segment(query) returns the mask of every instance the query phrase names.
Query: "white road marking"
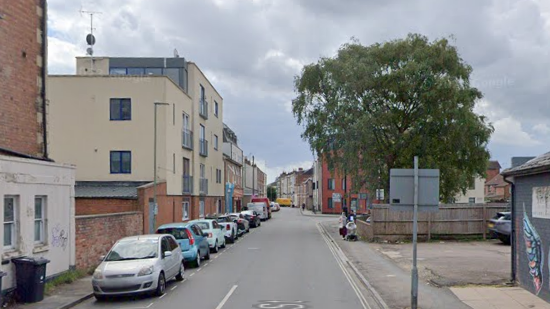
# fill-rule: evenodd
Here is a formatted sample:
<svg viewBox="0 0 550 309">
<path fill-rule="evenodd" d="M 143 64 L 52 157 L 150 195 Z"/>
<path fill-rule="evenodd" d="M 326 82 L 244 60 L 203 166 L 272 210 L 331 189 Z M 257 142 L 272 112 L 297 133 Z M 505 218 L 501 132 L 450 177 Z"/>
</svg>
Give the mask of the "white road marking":
<svg viewBox="0 0 550 309">
<path fill-rule="evenodd" d="M 202 266 L 201 268 L 198 268 L 197 271 L 198 272 L 202 270 Z"/>
<path fill-rule="evenodd" d="M 193 273 L 189 276 L 191 277 L 196 273 Z"/>
<path fill-rule="evenodd" d="M 228 293 L 216 308 L 217 309 L 222 309 L 225 304 L 234 292 L 238 286 L 236 285 L 234 285 L 230 290 Z"/>
<path fill-rule="evenodd" d="M 390 275 L 392 274 L 388 275 L 385 276 L 389 277 L 396 277 L 396 275 Z"/>
<path fill-rule="evenodd" d="M 154 303 L 153 302 L 149 304 L 146 308 L 150 308 Z"/>
<path fill-rule="evenodd" d="M 167 295 L 168 294 L 163 294 L 163 295 L 158 298 L 160 299 L 164 298 L 163 297 Z"/>
<path fill-rule="evenodd" d="M 171 291 L 174 291 L 178 286 L 177 285 L 173 287 L 172 286 Z"/>
<path fill-rule="evenodd" d="M 220 256 L 218 255 L 213 258 L 216 259 Z"/>
</svg>

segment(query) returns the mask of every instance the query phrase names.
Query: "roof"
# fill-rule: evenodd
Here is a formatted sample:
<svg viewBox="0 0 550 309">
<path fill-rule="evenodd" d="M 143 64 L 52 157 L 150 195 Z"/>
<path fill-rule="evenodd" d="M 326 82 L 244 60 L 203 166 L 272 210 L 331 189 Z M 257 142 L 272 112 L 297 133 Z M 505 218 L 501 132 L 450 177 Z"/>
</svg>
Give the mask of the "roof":
<svg viewBox="0 0 550 309">
<path fill-rule="evenodd" d="M 137 199 L 137 188 L 150 182 L 127 182 L 81 181 L 75 183 L 75 198 L 106 198 L 129 199 Z"/>
<path fill-rule="evenodd" d="M 520 176 L 550 172 L 550 152 L 541 155 L 535 158 L 528 161 L 522 165 L 504 170 L 501 174 L 506 177 L 507 176 Z"/>
<path fill-rule="evenodd" d="M 509 184 L 504 181 L 504 177 L 500 174 L 498 174 L 485 184 L 485 185 L 496 186 L 506 186 Z"/>
<path fill-rule="evenodd" d="M 498 170 L 502 167 L 501 166 L 498 161 L 489 161 L 489 164 L 488 169 L 491 170 L 496 170 L 494 169 Z"/>
</svg>

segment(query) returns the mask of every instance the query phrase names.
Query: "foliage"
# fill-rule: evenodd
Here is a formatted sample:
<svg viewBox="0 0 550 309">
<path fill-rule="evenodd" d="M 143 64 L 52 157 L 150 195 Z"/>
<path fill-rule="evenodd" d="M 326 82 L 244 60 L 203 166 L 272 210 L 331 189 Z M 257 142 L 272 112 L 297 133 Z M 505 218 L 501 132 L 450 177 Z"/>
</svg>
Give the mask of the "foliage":
<svg viewBox="0 0 550 309">
<path fill-rule="evenodd" d="M 267 188 L 267 196 L 270 201 L 275 201 L 277 197 L 276 187 L 271 186 Z"/>
<path fill-rule="evenodd" d="M 47 294 L 51 294 L 55 288 L 56 287 L 63 284 L 69 284 L 90 274 L 90 272 L 89 271 L 81 270 L 72 270 L 65 272 L 56 277 L 49 281 L 45 283 L 45 293 Z"/>
<path fill-rule="evenodd" d="M 460 57 L 456 49 L 446 38 L 429 42 L 426 37 L 416 34 L 409 34 L 406 38 L 367 46 L 363 46 L 355 41 L 343 45 L 334 58 L 322 58 L 316 63 L 306 65 L 299 76 L 295 77 L 295 89 L 297 96 L 293 101 L 293 111 L 298 123 L 305 127 L 301 137 L 308 141 L 312 150 L 327 161 L 331 171 L 336 170 L 352 177 L 355 191 L 365 187 L 372 193 L 377 188 L 385 188 L 387 193 L 389 185 L 389 171 L 393 168 L 412 168 L 414 154 L 419 156 L 420 168 L 439 168 L 441 177 L 440 192 L 442 200 L 449 200 L 460 191 L 465 192 L 477 175 L 484 177 L 489 157 L 486 146 L 493 129 L 484 117 L 473 113 L 475 102 L 482 98 L 482 93 L 470 85 L 471 68 Z"/>
</svg>

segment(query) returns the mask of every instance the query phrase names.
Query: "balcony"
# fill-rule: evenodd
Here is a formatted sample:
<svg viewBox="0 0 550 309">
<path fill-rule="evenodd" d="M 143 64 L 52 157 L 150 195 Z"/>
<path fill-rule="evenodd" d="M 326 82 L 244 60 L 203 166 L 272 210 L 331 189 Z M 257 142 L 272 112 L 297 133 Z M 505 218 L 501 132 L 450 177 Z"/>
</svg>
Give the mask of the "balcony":
<svg viewBox="0 0 550 309">
<path fill-rule="evenodd" d="M 200 187 L 199 194 L 203 195 L 207 195 L 208 193 L 208 179 L 206 178 L 200 178 Z"/>
<path fill-rule="evenodd" d="M 208 155 L 208 141 L 205 139 L 200 139 L 200 147 L 199 154 L 204 157 L 207 157 Z"/>
<path fill-rule="evenodd" d="M 240 164 L 241 166 L 243 163 L 243 151 L 237 146 L 230 142 L 224 142 L 223 145 L 223 151 L 224 155 L 228 157 L 232 160 Z"/>
<path fill-rule="evenodd" d="M 207 119 L 208 119 L 208 102 L 206 99 L 202 99 L 199 103 L 199 114 L 202 118 Z"/>
<path fill-rule="evenodd" d="M 193 133 L 191 130 L 183 129 L 182 132 L 182 147 L 191 150 L 193 149 Z"/>
<path fill-rule="evenodd" d="M 193 192 L 193 177 L 188 175 L 183 175 L 182 178 L 182 193 L 185 194 L 192 194 Z"/>
</svg>

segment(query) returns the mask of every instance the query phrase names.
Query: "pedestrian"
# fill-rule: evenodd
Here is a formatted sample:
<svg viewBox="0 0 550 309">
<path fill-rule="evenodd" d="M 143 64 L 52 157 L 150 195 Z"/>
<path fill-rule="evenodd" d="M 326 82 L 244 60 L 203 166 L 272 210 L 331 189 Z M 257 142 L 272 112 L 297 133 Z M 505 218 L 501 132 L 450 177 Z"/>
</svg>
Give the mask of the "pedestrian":
<svg viewBox="0 0 550 309">
<path fill-rule="evenodd" d="M 347 206 L 343 206 L 343 208 L 342 209 L 346 217 L 348 217 L 348 210 Z"/>
<path fill-rule="evenodd" d="M 343 212 L 339 219 L 339 233 L 342 237 L 344 240 L 346 236 L 346 229 L 347 219 L 345 213 Z"/>
<path fill-rule="evenodd" d="M 305 203 L 303 203 L 302 206 L 302 211 L 306 210 L 305 209 Z"/>
</svg>

